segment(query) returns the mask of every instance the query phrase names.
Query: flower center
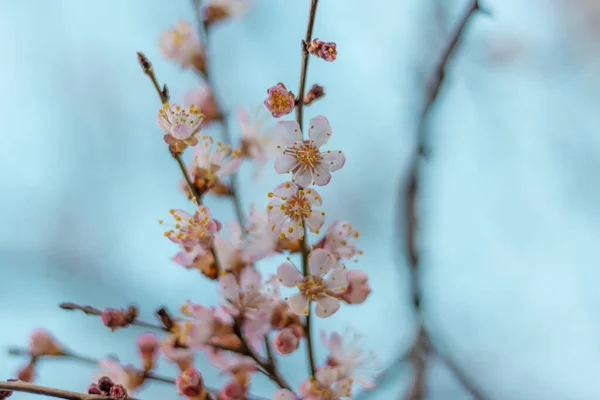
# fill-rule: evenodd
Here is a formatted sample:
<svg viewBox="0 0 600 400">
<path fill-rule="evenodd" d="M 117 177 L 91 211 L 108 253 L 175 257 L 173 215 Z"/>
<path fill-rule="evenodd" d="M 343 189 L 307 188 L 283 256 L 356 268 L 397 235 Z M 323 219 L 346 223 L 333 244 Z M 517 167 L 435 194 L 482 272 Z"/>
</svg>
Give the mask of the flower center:
<svg viewBox="0 0 600 400">
<path fill-rule="evenodd" d="M 284 153 L 291 156 L 295 157 L 300 165 L 295 168 L 295 170 L 302 166 L 309 169 L 315 169 L 316 165 L 322 160 L 322 157 L 317 147 L 316 147 L 308 140 L 301 143 L 295 143 L 292 147 L 285 150 Z"/>
<path fill-rule="evenodd" d="M 290 101 L 288 93 L 286 92 L 280 93 L 276 92 L 272 94 L 271 102 L 272 108 L 276 110 L 277 111 L 282 112 L 286 111 L 289 107 Z"/>
<path fill-rule="evenodd" d="M 299 193 L 293 196 L 287 200 L 284 206 L 284 214 L 288 216 L 291 220 L 295 220 L 299 221 L 310 216 L 311 212 L 311 208 L 310 203 L 304 196 L 304 194 L 299 192 Z"/>
<path fill-rule="evenodd" d="M 326 292 L 326 288 L 323 284 L 322 278 L 313 276 L 308 277 L 304 278 L 304 282 L 297 286 L 301 294 L 314 300 L 320 295 Z"/>
</svg>

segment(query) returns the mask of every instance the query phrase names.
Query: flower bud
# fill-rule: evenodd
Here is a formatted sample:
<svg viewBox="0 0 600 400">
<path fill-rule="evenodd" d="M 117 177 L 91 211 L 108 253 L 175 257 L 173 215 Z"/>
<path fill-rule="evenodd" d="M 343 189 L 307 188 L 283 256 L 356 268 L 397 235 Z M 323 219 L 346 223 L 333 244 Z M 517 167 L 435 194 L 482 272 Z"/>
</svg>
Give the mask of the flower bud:
<svg viewBox="0 0 600 400">
<path fill-rule="evenodd" d="M 284 328 L 276 334 L 273 340 L 273 345 L 275 349 L 279 354 L 286 355 L 291 353 L 298 348 L 299 344 L 299 337 L 294 334 L 294 330 L 291 328 Z"/>
<path fill-rule="evenodd" d="M 359 270 L 350 270 L 346 272 L 346 278 L 348 283 L 346 291 L 341 295 L 341 299 L 345 301 L 349 304 L 359 304 L 363 303 L 372 291 L 368 283 L 368 278 L 367 274 Z"/>
<path fill-rule="evenodd" d="M 98 384 L 94 383 L 89 385 L 87 393 L 89 394 L 98 395 L 106 395 L 100 388 Z"/>
<path fill-rule="evenodd" d="M 224 385 L 219 394 L 219 400 L 237 400 L 245 398 L 245 389 L 235 378 Z"/>
<path fill-rule="evenodd" d="M 313 103 L 315 101 L 325 96 L 324 88 L 318 84 L 314 84 L 304 97 L 304 103 L 305 105 L 309 105 Z"/>
<path fill-rule="evenodd" d="M 312 54 L 326 61 L 331 62 L 335 60 L 337 56 L 336 44 L 332 42 L 324 42 L 318 39 L 313 39 L 307 46 L 307 51 Z"/>
<path fill-rule="evenodd" d="M 131 306 L 125 310 L 108 308 L 102 311 L 101 316 L 102 321 L 104 325 L 108 327 L 113 331 L 117 330 L 119 328 L 126 327 L 130 325 L 137 317 L 138 313 L 137 308 Z"/>
<path fill-rule="evenodd" d="M 138 349 L 140 356 L 142 360 L 144 370 L 147 371 L 151 370 L 154 367 L 160 344 L 158 337 L 153 333 L 144 333 L 138 337 L 137 342 Z"/>
<path fill-rule="evenodd" d="M 267 90 L 268 96 L 264 103 L 267 108 L 271 112 L 273 117 L 278 118 L 291 112 L 292 112 L 295 106 L 295 96 L 291 91 L 287 91 L 287 89 L 283 83 L 279 83 Z"/>
<path fill-rule="evenodd" d="M 34 365 L 35 367 L 35 363 L 33 360 L 27 364 L 18 372 L 17 376 L 18 380 L 25 382 L 31 383 L 33 380 L 35 376 L 35 372 Z"/>
<path fill-rule="evenodd" d="M 29 344 L 29 351 L 31 355 L 35 357 L 44 356 L 57 356 L 62 353 L 59 344 L 56 340 L 51 333 L 46 330 L 42 329 L 37 329 L 31 334 Z"/>
<path fill-rule="evenodd" d="M 108 377 L 104 376 L 98 379 L 98 386 L 101 391 L 107 394 L 110 393 L 111 388 L 114 386 L 114 382 Z"/>
<path fill-rule="evenodd" d="M 199 396 L 203 391 L 203 382 L 202 377 L 198 370 L 194 368 L 188 368 L 179 375 L 176 380 L 176 386 L 180 394 L 184 395 L 190 399 Z"/>
<path fill-rule="evenodd" d="M 116 399 L 124 399 L 128 397 L 127 394 L 127 390 L 121 385 L 117 384 L 112 386 L 109 393 L 110 397 Z"/>
</svg>

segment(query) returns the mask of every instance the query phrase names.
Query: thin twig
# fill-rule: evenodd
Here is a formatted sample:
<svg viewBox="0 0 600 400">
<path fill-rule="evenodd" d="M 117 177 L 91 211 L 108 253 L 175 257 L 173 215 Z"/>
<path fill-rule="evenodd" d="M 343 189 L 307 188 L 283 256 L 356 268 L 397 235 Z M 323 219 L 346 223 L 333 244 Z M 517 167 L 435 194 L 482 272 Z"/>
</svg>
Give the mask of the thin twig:
<svg viewBox="0 0 600 400">
<path fill-rule="evenodd" d="M 297 94 L 298 100 L 296 106 L 296 120 L 302 133 L 303 119 L 303 109 L 304 103 L 303 101 L 307 75 L 309 58 L 309 53 L 307 47 L 312 39 L 313 29 L 317 10 L 318 0 L 311 0 L 311 4 L 309 14 L 305 38 L 302 42 L 302 59 L 299 90 Z M 314 377 L 316 368 L 315 365 L 311 333 L 311 308 L 309 304 L 307 315 L 305 319 L 305 330 L 307 346 L 307 356 L 309 360 L 310 373 Z M 310 246 L 307 239 L 306 221 L 303 221 L 304 236 L 301 240 L 302 267 L 304 276 L 308 276 L 308 254 L 310 250 Z"/>
<path fill-rule="evenodd" d="M 59 305 L 59 307 L 65 310 L 74 311 L 81 311 L 88 315 L 100 316 L 102 314 L 102 310 L 96 308 L 91 306 L 85 305 L 80 305 L 75 303 L 69 302 L 64 302 Z M 150 323 L 137 319 L 129 324 L 155 330 L 163 331 L 167 331 L 165 327 L 155 324 Z"/>
<path fill-rule="evenodd" d="M 418 122 L 417 135 L 417 150 L 413 157 L 409 175 L 404 187 L 405 193 L 405 235 L 408 263 L 411 273 L 411 289 L 413 306 L 418 319 L 418 334 L 411 352 L 411 357 L 415 371 L 415 378 L 406 398 L 410 400 L 424 399 L 426 395 L 425 385 L 426 359 L 434 351 L 424 324 L 421 294 L 419 254 L 416 244 L 417 219 L 416 202 L 419 184 L 419 177 L 427 139 L 427 123 L 430 112 L 438 96 L 443 83 L 445 71 L 452 55 L 457 47 L 463 35 L 468 22 L 471 18 L 480 8 L 478 0 L 471 0 L 469 7 L 457 26 L 434 68 L 431 78 L 426 84 L 425 103 Z M 454 364 L 454 368 L 450 368 L 455 375 L 463 378 L 461 382 L 467 391 L 477 399 L 483 399 L 482 395 L 465 379 L 463 374 L 457 374 L 458 370 Z"/>
<path fill-rule="evenodd" d="M 34 384 L 20 381 L 14 382 L 0 382 L 0 390 L 7 390 L 30 393 L 45 396 L 65 399 L 70 400 L 106 400 L 111 398 L 109 397 L 69 391 L 55 388 L 48 387 Z"/>
<path fill-rule="evenodd" d="M 312 39 L 313 29 L 317 10 L 318 0 L 311 0 L 307 29 L 305 38 L 302 43 L 302 61 L 300 77 L 300 86 L 297 95 L 299 99 L 296 106 L 296 119 L 302 132 L 303 120 L 304 93 L 306 85 L 306 81 L 309 58 L 308 46 Z"/>
</svg>

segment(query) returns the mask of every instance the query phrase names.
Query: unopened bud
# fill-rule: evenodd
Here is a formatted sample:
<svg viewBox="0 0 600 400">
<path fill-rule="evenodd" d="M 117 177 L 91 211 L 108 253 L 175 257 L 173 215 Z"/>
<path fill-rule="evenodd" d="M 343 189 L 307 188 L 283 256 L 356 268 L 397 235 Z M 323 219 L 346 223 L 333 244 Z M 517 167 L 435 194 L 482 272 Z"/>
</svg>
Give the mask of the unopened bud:
<svg viewBox="0 0 600 400">
<path fill-rule="evenodd" d="M 44 329 L 37 329 L 31 334 L 29 344 L 29 351 L 31 355 L 35 357 L 44 356 L 57 356 L 62 354 L 60 346 L 58 342 L 52 335 L 50 332 Z"/>
<path fill-rule="evenodd" d="M 194 368 L 188 368 L 179 375 L 176 380 L 176 386 L 180 394 L 184 395 L 189 398 L 193 398 L 198 396 L 202 393 L 203 389 L 203 382 L 202 377 L 198 370 Z"/>
<path fill-rule="evenodd" d="M 368 283 L 368 278 L 367 274 L 359 270 L 350 270 L 346 271 L 347 287 L 345 292 L 341 295 L 341 299 L 350 304 L 360 304 L 365 301 L 372 291 Z"/>
<path fill-rule="evenodd" d="M 323 87 L 317 84 L 314 84 L 310 90 L 306 94 L 304 97 L 304 103 L 305 105 L 309 105 L 313 103 L 315 101 L 321 98 L 325 95 Z"/>
<path fill-rule="evenodd" d="M 149 371 L 154 367 L 160 344 L 158 337 L 153 333 L 144 333 L 138 337 L 137 342 L 138 350 L 140 354 L 142 361 L 143 367 L 145 371 Z"/>
<path fill-rule="evenodd" d="M 108 377 L 106 376 L 102 376 L 104 377 L 99 378 L 98 383 L 97 383 L 100 390 L 105 393 L 108 394 L 113 386 L 114 386 L 114 382 Z"/>
<path fill-rule="evenodd" d="M 138 60 L 139 63 L 142 68 L 143 72 L 146 74 L 150 74 L 152 71 L 152 64 L 144 54 L 140 52 L 137 52 Z"/>
<path fill-rule="evenodd" d="M 98 384 L 92 383 L 88 388 L 87 394 L 100 395 L 106 395 L 100 388 Z"/>
<path fill-rule="evenodd" d="M 27 364 L 18 372 L 17 376 L 18 380 L 29 383 L 33 381 L 35 375 L 35 371 L 34 366 L 35 366 L 35 362 L 33 360 Z"/>
<path fill-rule="evenodd" d="M 236 380 L 237 379 L 232 379 L 224 385 L 219 394 L 219 400 L 236 400 L 245 398 L 245 390 L 241 383 Z"/>
<path fill-rule="evenodd" d="M 110 397 L 114 399 L 124 399 L 128 397 L 127 394 L 127 390 L 121 385 L 117 384 L 112 386 L 109 393 Z"/>
<path fill-rule="evenodd" d="M 314 55 L 326 61 L 330 62 L 334 61 L 337 57 L 337 53 L 336 44 L 332 42 L 324 42 L 318 39 L 313 39 L 307 46 L 306 48 L 309 53 Z"/>
<path fill-rule="evenodd" d="M 299 340 L 298 336 L 296 336 L 291 328 L 284 328 L 276 334 L 273 340 L 273 345 L 275 349 L 279 354 L 286 355 L 291 353 L 297 349 L 299 345 Z"/>
</svg>

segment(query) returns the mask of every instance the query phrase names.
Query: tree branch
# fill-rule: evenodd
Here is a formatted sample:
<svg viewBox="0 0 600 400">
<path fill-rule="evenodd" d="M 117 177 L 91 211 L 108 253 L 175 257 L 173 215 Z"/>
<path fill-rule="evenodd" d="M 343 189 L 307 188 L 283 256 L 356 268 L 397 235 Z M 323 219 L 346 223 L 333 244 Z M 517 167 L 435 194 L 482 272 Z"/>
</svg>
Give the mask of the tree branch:
<svg viewBox="0 0 600 400">
<path fill-rule="evenodd" d="M 102 310 L 92 307 L 93 306 L 81 305 L 70 302 L 64 302 L 59 305 L 59 307 L 65 310 L 74 311 L 81 311 L 88 315 L 100 316 L 102 314 Z M 165 327 L 136 319 L 129 325 L 133 325 L 159 331 L 168 331 Z"/>
<path fill-rule="evenodd" d="M 94 395 L 64 390 L 29 383 L 20 381 L 16 381 L 14 382 L 0 382 L 0 389 L 13 391 L 30 393 L 45 396 L 65 399 L 70 400 L 108 400 L 112 398 L 105 396 Z"/>
<path fill-rule="evenodd" d="M 421 293 L 419 254 L 416 244 L 416 236 L 418 219 L 416 208 L 417 197 L 419 186 L 419 177 L 427 139 L 427 124 L 431 109 L 437 99 L 444 80 L 444 75 L 448 64 L 460 41 L 471 18 L 480 8 L 478 0 L 471 0 L 467 10 L 455 29 L 435 66 L 432 74 L 426 85 L 425 98 L 425 103 L 418 122 L 417 135 L 417 149 L 412 161 L 409 175 L 404 187 L 405 193 L 405 230 L 406 250 L 408 257 L 408 263 L 411 273 L 411 290 L 413 306 L 418 319 L 418 334 L 411 351 L 411 357 L 415 372 L 415 379 L 405 399 L 412 400 L 422 399 L 426 397 L 425 376 L 428 356 L 434 351 L 424 324 Z M 477 399 L 483 399 L 482 395 L 467 381 L 454 364 L 446 362 L 445 363 L 459 379 L 467 391 Z"/>
</svg>

